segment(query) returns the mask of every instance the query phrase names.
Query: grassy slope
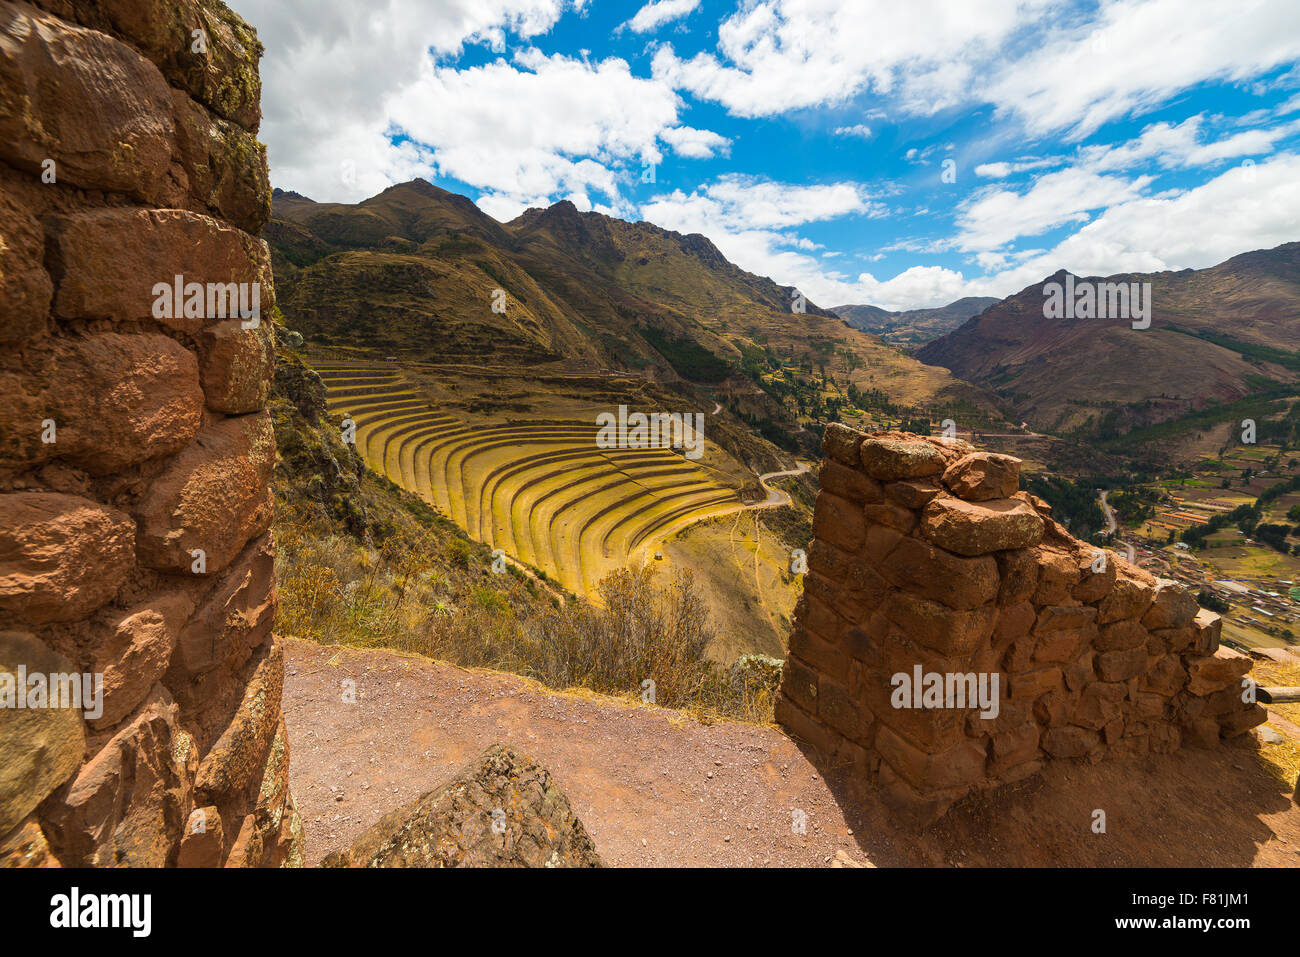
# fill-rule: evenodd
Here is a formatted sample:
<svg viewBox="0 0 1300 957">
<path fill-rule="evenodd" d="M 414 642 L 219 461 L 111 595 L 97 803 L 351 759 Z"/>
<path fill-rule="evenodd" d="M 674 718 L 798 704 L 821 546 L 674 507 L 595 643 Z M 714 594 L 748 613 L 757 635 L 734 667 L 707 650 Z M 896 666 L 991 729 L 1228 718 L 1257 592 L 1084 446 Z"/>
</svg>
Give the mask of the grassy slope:
<svg viewBox="0 0 1300 957">
<path fill-rule="evenodd" d="M 714 664 L 708 653 L 715 636 L 710 615 L 688 577 L 671 579 L 655 570 L 613 576 L 602 585 L 610 609 L 600 610 L 513 565 L 496 574 L 488 549 L 420 500 L 369 469 L 341 439 L 341 417 L 328 414 L 321 380 L 297 351 L 280 347 L 271 407 L 279 453 L 275 475 L 277 564 L 280 604 L 277 631 L 326 643 L 403 649 L 465 666 L 513 671 L 560 689 L 574 687 L 639 698 L 644 679 L 655 680 L 658 704 L 748 720 L 770 721 L 774 674 L 762 667 L 737 669 Z"/>
</svg>

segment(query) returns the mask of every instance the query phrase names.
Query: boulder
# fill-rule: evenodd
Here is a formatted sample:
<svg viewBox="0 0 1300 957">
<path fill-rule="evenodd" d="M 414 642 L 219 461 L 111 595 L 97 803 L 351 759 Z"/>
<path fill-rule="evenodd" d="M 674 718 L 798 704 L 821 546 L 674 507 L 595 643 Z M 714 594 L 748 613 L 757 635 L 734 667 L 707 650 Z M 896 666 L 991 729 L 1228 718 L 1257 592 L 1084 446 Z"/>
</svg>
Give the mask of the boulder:
<svg viewBox="0 0 1300 957">
<path fill-rule="evenodd" d="M 865 434 L 840 423 L 829 423 L 823 432 L 822 449 L 831 459 L 856 470 L 860 466 L 859 448 L 865 438 Z"/>
<path fill-rule="evenodd" d="M 135 709 L 167 669 L 180 631 L 193 607 L 189 598 L 181 592 L 160 594 L 113 617 L 107 624 L 105 636 L 94 645 L 92 672 L 103 675 L 103 714 L 88 721 L 96 730 L 112 727 Z"/>
<path fill-rule="evenodd" d="M 849 467 L 834 459 L 828 458 L 822 464 L 818 477 L 820 489 L 858 504 L 863 504 L 881 501 L 882 495 L 880 484 L 864 475 L 857 467 Z"/>
<path fill-rule="evenodd" d="M 179 209 L 116 208 L 90 210 L 50 220 L 47 258 L 55 283 L 54 314 L 61 319 L 107 319 L 117 322 L 155 322 L 194 337 L 207 326 L 238 314 L 238 297 L 232 305 L 223 292 L 228 284 L 248 284 L 246 295 L 251 304 L 251 284 L 258 283 L 261 321 L 270 322 L 274 296 L 268 247 L 262 241 L 211 217 Z M 206 294 L 201 315 L 185 314 L 186 295 L 178 305 L 174 295 L 154 290 L 160 283 L 173 286 L 179 274 L 185 283 L 222 284 L 224 301 L 214 301 L 210 316 Z"/>
<path fill-rule="evenodd" d="M 1222 628 L 1222 621 L 1221 616 L 1207 609 L 1199 609 L 1192 623 L 1193 635 L 1190 650 L 1198 654 L 1213 654 L 1219 647 Z"/>
<path fill-rule="evenodd" d="M 57 868 L 62 866 L 53 853 L 39 824 L 33 815 L 6 835 L 0 838 L 0 869 L 15 868 Z"/>
<path fill-rule="evenodd" d="M 0 608 L 33 624 L 76 621 L 113 599 L 134 567 L 135 525 L 125 513 L 77 496 L 39 492 L 0 493 Z"/>
<path fill-rule="evenodd" d="M 48 384 L 47 392 L 58 428 L 54 452 L 61 458 L 95 475 L 109 474 L 139 462 L 176 453 L 186 446 L 199 430 L 203 401 L 195 355 L 167 336 L 153 334 L 131 335 L 103 333 L 62 343 L 56 361 L 57 381 Z"/>
<path fill-rule="evenodd" d="M 961 656 L 972 654 L 986 643 L 992 633 L 997 617 L 997 609 L 991 603 L 970 611 L 956 611 L 938 602 L 903 591 L 894 591 L 884 605 L 887 617 L 901 628 L 911 641 L 947 656 Z"/>
<path fill-rule="evenodd" d="M 217 573 L 238 555 L 248 541 L 269 527 L 272 509 L 268 485 L 276 452 L 269 414 L 261 414 L 226 419 L 201 430 L 196 437 L 154 480 L 134 510 L 139 523 L 138 555 L 143 565 L 175 574 L 190 574 L 194 571 L 195 550 L 204 552 L 207 574 Z"/>
<path fill-rule="evenodd" d="M 175 704 L 159 684 L 136 713 L 80 770 L 63 800 L 45 811 L 48 837 L 65 865 L 84 867 L 127 866 L 156 868 L 174 864 L 192 796 L 192 773 L 180 744 L 184 733 L 178 728 Z"/>
<path fill-rule="evenodd" d="M 40 176 L 46 159 L 52 159 L 58 183 L 123 193 L 152 206 L 180 206 L 185 194 L 171 174 L 174 131 L 170 88 L 155 66 L 130 47 L 102 33 L 78 27 L 20 4 L 0 3 L 0 159 L 17 168 Z M 130 277 L 139 283 L 150 271 Z"/>
<path fill-rule="evenodd" d="M 235 124 L 214 116 L 180 90 L 172 89 L 175 110 L 176 140 L 181 164 L 188 178 L 191 192 L 213 214 L 254 235 L 258 234 L 270 216 L 271 189 L 268 175 L 266 149 L 253 134 Z"/>
<path fill-rule="evenodd" d="M 1142 624 L 1150 630 L 1186 627 L 1194 621 L 1200 609 L 1194 596 L 1180 583 L 1169 579 L 1157 579 L 1151 607 L 1142 615 Z"/>
<path fill-rule="evenodd" d="M 813 523 L 815 537 L 850 552 L 859 549 L 864 542 L 865 526 L 863 507 L 851 501 L 832 494 L 825 490 L 820 490 L 817 495 L 814 508 Z"/>
<path fill-rule="evenodd" d="M 1218 648 L 1212 656 L 1204 657 L 1189 657 L 1187 667 L 1189 678 L 1187 689 L 1194 695 L 1204 696 L 1228 687 L 1240 684 L 1240 680 L 1251 670 L 1253 660 L 1248 656 L 1225 646 Z"/>
<path fill-rule="evenodd" d="M 198 799 L 204 803 L 221 806 L 235 801 L 264 776 L 268 754 L 280 719 L 280 706 L 283 683 L 283 652 L 279 642 L 274 642 L 253 669 L 242 699 L 227 726 L 199 764 L 195 786 Z"/>
<path fill-rule="evenodd" d="M 4 223 L 4 240 L 0 245 L 0 312 L 0 343 L 14 343 L 31 340 L 46 332 L 54 285 L 44 267 L 44 234 L 36 219 L 11 191 L 0 184 L 0 223 Z"/>
<path fill-rule="evenodd" d="M 72 676 L 81 681 L 73 663 L 54 652 L 33 635 L 20 632 L 0 632 L 0 836 L 14 827 L 75 772 L 83 759 L 84 737 L 83 707 L 51 707 L 55 702 L 47 691 L 56 676 Z M 24 704 L 35 704 L 27 695 L 28 688 L 19 683 L 21 666 L 25 678 L 40 675 L 47 684 L 43 706 L 17 708 L 19 694 L 24 695 Z M 65 703 L 60 692 L 58 704 Z"/>
<path fill-rule="evenodd" d="M 590 837 L 548 772 L 535 762 L 504 745 L 495 745 L 444 785 L 426 793 L 406 807 L 390 813 L 361 835 L 346 852 L 329 855 L 322 864 L 327 867 L 597 867 L 604 866 Z"/>
<path fill-rule="evenodd" d="M 859 451 L 861 462 L 868 475 L 875 479 L 888 482 L 934 475 L 943 472 L 946 463 L 943 454 L 933 445 L 924 441 L 887 438 L 867 438 L 861 445 Z"/>
<path fill-rule="evenodd" d="M 214 805 L 195 809 L 187 820 L 177 859 L 177 866 L 183 868 L 220 867 L 223 861 L 225 846 L 224 826 L 219 811 Z"/>
<path fill-rule="evenodd" d="M 256 649 L 261 646 L 270 634 L 274 618 L 276 599 L 274 568 L 274 547 L 268 532 L 250 543 L 243 552 L 222 574 L 219 584 L 207 594 L 183 623 L 167 683 L 174 688 L 182 688 L 197 676 L 224 664 L 233 669 L 241 668 Z"/>
<path fill-rule="evenodd" d="M 949 466 L 942 475 L 942 483 L 957 497 L 969 501 L 984 501 L 1010 497 L 1019 490 L 1019 477 L 1021 460 L 1012 456 L 992 453 L 979 452 L 966 455 Z"/>
<path fill-rule="evenodd" d="M 977 503 L 946 497 L 933 500 L 922 513 L 920 529 L 922 534 L 935 545 L 960 555 L 976 556 L 1009 549 L 1019 549 L 1037 544 L 1043 537 L 1043 520 L 1033 509 L 1023 502 L 1010 499 L 994 499 Z"/>
<path fill-rule="evenodd" d="M 998 593 L 999 581 L 997 564 L 991 556 L 960 557 L 915 538 L 904 537 L 899 539 L 879 568 L 882 575 L 894 585 L 959 610 L 975 608 L 992 600 Z"/>
</svg>

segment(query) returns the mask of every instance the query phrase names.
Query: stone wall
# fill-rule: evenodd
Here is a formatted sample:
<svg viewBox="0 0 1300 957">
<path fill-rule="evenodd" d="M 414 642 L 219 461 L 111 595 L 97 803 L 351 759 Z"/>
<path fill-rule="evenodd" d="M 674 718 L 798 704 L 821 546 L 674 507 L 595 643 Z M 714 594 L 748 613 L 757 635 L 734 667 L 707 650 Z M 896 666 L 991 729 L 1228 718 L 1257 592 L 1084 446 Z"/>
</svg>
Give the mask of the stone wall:
<svg viewBox="0 0 1300 957">
<path fill-rule="evenodd" d="M 258 141 L 261 47 L 252 28 L 215 0 L 45 0 L 34 5 L 0 2 L 0 585 L 0 700 L 8 683 L 10 698 L 0 710 L 0 862 L 15 865 L 276 865 L 300 861 L 300 822 L 288 789 L 288 749 L 280 710 L 283 658 L 271 631 L 276 606 L 269 479 L 276 451 L 266 404 L 272 368 L 270 254 L 258 235 L 271 210 L 265 151 Z M 20 667 L 28 675 L 102 675 L 102 708 L 38 705 L 33 684 L 22 709 L 13 696 Z M 259 292 L 260 315 L 235 310 L 205 293 L 231 282 Z M 206 292 L 169 308 L 159 288 L 181 276 Z"/>
<path fill-rule="evenodd" d="M 969 792 L 1026 778 L 1050 760 L 1167 752 L 1184 745 L 1209 747 L 1265 721 L 1263 708 L 1242 701 L 1250 659 L 1218 645 L 1221 621 L 1174 581 L 1158 579 L 1114 554 L 1070 537 L 1041 499 L 1019 489 L 1019 459 L 979 452 L 967 443 L 892 433 L 866 435 L 836 423 L 827 429 L 814 518 L 814 534 L 776 711 L 778 722 L 859 778 L 876 780 L 892 805 L 924 818 L 935 817 Z M 989 694 L 976 705 L 981 680 Z"/>
</svg>

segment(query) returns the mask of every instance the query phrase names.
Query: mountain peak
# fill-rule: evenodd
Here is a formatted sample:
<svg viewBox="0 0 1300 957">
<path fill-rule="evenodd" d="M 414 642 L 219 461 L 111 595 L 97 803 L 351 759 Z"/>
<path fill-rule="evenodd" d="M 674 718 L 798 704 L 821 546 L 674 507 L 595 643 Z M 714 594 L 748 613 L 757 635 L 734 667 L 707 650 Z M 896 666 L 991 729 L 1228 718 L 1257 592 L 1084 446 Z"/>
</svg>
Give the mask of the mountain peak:
<svg viewBox="0 0 1300 957">
<path fill-rule="evenodd" d="M 296 200 L 314 203 L 315 201 L 293 190 L 285 190 L 277 187 L 272 190 L 272 197 L 273 201 L 277 199 L 288 200 Z"/>
</svg>

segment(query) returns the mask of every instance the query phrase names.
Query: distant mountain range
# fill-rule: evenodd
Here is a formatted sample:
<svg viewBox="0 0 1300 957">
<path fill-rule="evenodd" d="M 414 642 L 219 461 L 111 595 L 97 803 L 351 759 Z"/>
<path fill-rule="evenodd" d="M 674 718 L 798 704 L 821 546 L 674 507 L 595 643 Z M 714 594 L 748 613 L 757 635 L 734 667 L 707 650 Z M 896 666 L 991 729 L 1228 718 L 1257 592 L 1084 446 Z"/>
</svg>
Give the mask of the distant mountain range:
<svg viewBox="0 0 1300 957">
<path fill-rule="evenodd" d="M 831 311 L 854 327 L 906 348 L 921 346 L 959 327 L 969 319 L 1000 300 L 993 297 L 965 297 L 943 307 L 902 311 L 890 311 L 868 305 L 845 305 L 832 307 Z"/>
<path fill-rule="evenodd" d="M 557 362 L 592 370 L 621 369 L 708 386 L 738 381 L 754 386 L 743 370 L 779 359 L 826 371 L 843 387 L 885 391 L 895 405 L 918 408 L 960 403 L 992 411 L 992 397 L 939 369 L 927 369 L 799 296 L 794 288 L 737 268 L 702 234 L 680 234 L 645 222 L 626 222 L 560 202 L 499 224 L 468 199 L 417 179 L 356 204 L 317 203 L 293 192 L 274 191 L 273 217 L 263 233 L 272 248 L 279 304 L 293 327 L 319 346 L 370 350 L 408 360 L 504 363 L 529 366 Z"/>
<path fill-rule="evenodd" d="M 1300 243 L 1289 243 L 1273 249 L 1248 252 L 1206 269 L 1068 279 L 1064 270 L 992 306 L 915 353 L 922 362 L 945 367 L 961 378 L 994 390 L 1007 402 L 1017 420 L 1023 418 L 1036 429 L 1103 439 L 1161 422 L 1196 415 L 1212 424 L 1216 405 L 1296 393 L 1300 360 Z M 1044 307 L 1054 283 L 1063 288 L 1071 281 L 1080 296 L 1090 283 L 1151 283 L 1149 329 L 1126 318 L 1045 318 Z M 1226 407 L 1222 418 L 1236 413 Z"/>
</svg>

